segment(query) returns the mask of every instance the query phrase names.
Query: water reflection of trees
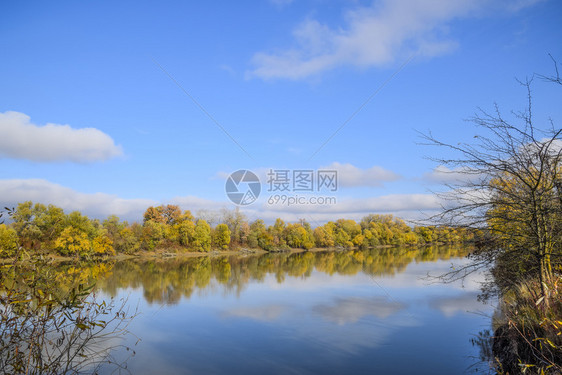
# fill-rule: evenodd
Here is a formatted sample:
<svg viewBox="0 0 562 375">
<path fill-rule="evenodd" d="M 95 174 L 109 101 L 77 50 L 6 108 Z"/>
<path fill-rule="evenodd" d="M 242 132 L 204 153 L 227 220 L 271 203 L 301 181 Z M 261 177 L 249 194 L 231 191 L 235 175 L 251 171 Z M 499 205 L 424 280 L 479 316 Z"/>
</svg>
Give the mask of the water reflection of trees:
<svg viewBox="0 0 562 375">
<path fill-rule="evenodd" d="M 220 288 L 226 294 L 240 294 L 251 280 L 262 282 L 269 275 L 274 275 L 278 283 L 283 283 L 287 276 L 307 278 L 315 271 L 331 275 L 355 275 L 361 272 L 373 276 L 391 275 L 402 272 L 410 262 L 426 262 L 465 256 L 469 250 L 465 247 L 429 247 L 420 249 L 408 248 L 381 248 L 361 250 L 265 254 L 254 255 L 163 259 L 140 259 L 117 262 L 106 275 L 97 281 L 98 288 L 114 297 L 121 288 L 142 289 L 146 301 L 150 303 L 162 303 L 175 304 L 183 297 L 190 298 L 193 293 L 205 293 L 205 290 Z"/>
</svg>

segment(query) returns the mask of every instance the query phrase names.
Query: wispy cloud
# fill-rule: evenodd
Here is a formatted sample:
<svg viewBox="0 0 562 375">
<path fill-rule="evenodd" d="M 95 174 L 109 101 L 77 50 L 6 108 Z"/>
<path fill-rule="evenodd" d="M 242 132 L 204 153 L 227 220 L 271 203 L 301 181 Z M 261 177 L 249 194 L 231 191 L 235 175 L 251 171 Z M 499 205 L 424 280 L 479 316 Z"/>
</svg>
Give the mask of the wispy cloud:
<svg viewBox="0 0 562 375">
<path fill-rule="evenodd" d="M 427 172 L 422 176 L 422 180 L 429 183 L 442 184 L 457 184 L 467 180 L 468 178 L 467 172 L 463 172 L 463 170 L 459 169 L 451 169 L 445 166 L 441 165 L 434 168 L 431 172 Z"/>
<path fill-rule="evenodd" d="M 255 204 L 249 207 L 263 219 L 270 221 L 278 217 L 288 221 L 296 221 L 303 219 L 320 223 L 341 218 L 358 220 L 369 214 L 392 214 L 407 220 L 418 220 L 426 218 L 441 209 L 443 202 L 433 194 L 392 194 L 366 198 L 346 198 L 338 199 L 336 204 L 315 205 L 311 204 L 295 204 L 290 206 L 281 204 L 271 205 L 265 203 L 260 207 Z"/>
<path fill-rule="evenodd" d="M 73 128 L 69 125 L 62 125 L 50 123 L 40 126 L 30 122 L 30 117 L 20 112 L 8 111 L 0 114 L 0 156 L 11 158 L 22 159 L 43 162 L 66 161 L 81 162 L 90 162 L 110 159 L 123 154 L 121 146 L 116 145 L 110 136 L 95 128 Z"/>
<path fill-rule="evenodd" d="M 136 221 L 142 220 L 142 216 L 147 207 L 163 204 L 177 204 L 183 209 L 190 210 L 194 213 L 201 210 L 212 211 L 219 213 L 222 209 L 229 206 L 227 202 L 216 201 L 193 196 L 176 197 L 166 202 L 147 199 L 125 199 L 115 195 L 103 193 L 85 193 L 42 179 L 5 179 L 0 181 L 0 207 L 14 207 L 19 203 L 30 201 L 36 203 L 53 204 L 62 208 L 67 212 L 78 210 L 91 217 L 102 219 L 110 215 L 116 215 L 125 220 Z"/>
<path fill-rule="evenodd" d="M 223 209 L 232 209 L 236 206 L 228 202 L 226 197 L 222 200 L 214 200 L 193 196 L 180 196 L 164 201 L 158 201 L 147 199 L 125 199 L 115 195 L 102 193 L 85 193 L 42 179 L 0 179 L 0 206 L 14 206 L 27 200 L 47 204 L 54 204 L 68 211 L 78 210 L 89 216 L 101 219 L 113 214 L 123 219 L 137 221 L 142 219 L 142 215 L 147 207 L 162 204 L 177 204 L 183 209 L 196 213 L 201 212 L 210 217 L 219 217 Z M 440 209 L 441 205 L 438 198 L 430 194 L 396 194 L 367 198 L 347 198 L 338 199 L 336 204 L 316 205 L 301 204 L 289 205 L 270 205 L 263 197 L 252 205 L 240 207 L 250 220 L 260 218 L 271 224 L 277 217 L 289 222 L 294 222 L 304 218 L 315 225 L 341 218 L 358 220 L 370 213 L 391 214 L 406 219 L 419 219 L 423 217 L 423 212 L 430 212 Z"/>
<path fill-rule="evenodd" d="M 386 169 L 380 166 L 374 166 L 364 169 L 360 168 L 349 163 L 344 163 L 334 162 L 330 164 L 319 168 L 316 170 L 337 170 L 338 187 L 379 187 L 383 186 L 385 182 L 395 181 L 401 179 L 401 176 L 394 172 Z M 272 171 L 281 170 L 287 171 L 292 179 L 292 172 L 302 170 L 310 170 L 310 168 L 295 168 L 291 169 L 287 168 L 269 167 L 253 168 L 251 171 L 256 174 L 265 187 Z M 226 180 L 233 171 L 229 172 L 225 171 L 218 171 L 213 178 Z"/>
<path fill-rule="evenodd" d="M 53 204 L 69 211 L 79 210 L 89 216 L 97 218 L 104 218 L 112 214 L 117 215 L 123 219 L 136 220 L 140 220 L 147 207 L 156 204 L 156 202 L 148 199 L 124 199 L 117 196 L 103 193 L 95 193 L 91 194 L 78 192 L 70 188 L 41 179 L 10 179 L 6 180 L 0 180 L 0 203 L 2 207 L 7 206 L 11 207 L 15 206 L 19 203 L 27 201 L 32 201 L 36 203 Z"/>
<path fill-rule="evenodd" d="M 176 197 L 170 200 L 168 203 L 179 205 L 182 208 L 191 210 L 193 213 L 199 210 L 212 211 L 217 211 L 230 205 L 225 201 L 219 201 L 211 200 L 194 196 L 182 196 L 180 197 Z"/>
<path fill-rule="evenodd" d="M 348 65 L 362 68 L 390 64 L 396 60 L 413 54 L 426 57 L 433 57 L 445 54 L 456 48 L 458 43 L 448 35 L 448 27 L 453 20 L 485 13 L 485 10 L 502 8 L 514 12 L 534 4 L 537 1 L 521 0 L 513 4 L 491 0 L 384 0 L 373 2 L 371 6 L 360 7 L 347 11 L 344 15 L 345 24 L 337 27 L 331 27 L 315 19 L 308 19 L 300 24 L 293 32 L 296 46 L 271 52 L 259 52 L 254 55 L 252 61 L 255 68 L 247 73 L 247 77 L 255 77 L 263 79 L 302 79 L 341 66 Z"/>
<path fill-rule="evenodd" d="M 294 0 L 270 0 L 268 1 L 278 7 L 283 7 L 288 5 L 294 2 Z"/>
<path fill-rule="evenodd" d="M 327 170 L 338 170 L 338 185 L 342 187 L 358 187 L 363 186 L 378 187 L 383 186 L 384 182 L 394 181 L 402 178 L 396 173 L 379 166 L 374 166 L 367 169 L 361 169 L 349 163 L 343 163 L 335 162 L 327 166 L 320 168 Z"/>
</svg>

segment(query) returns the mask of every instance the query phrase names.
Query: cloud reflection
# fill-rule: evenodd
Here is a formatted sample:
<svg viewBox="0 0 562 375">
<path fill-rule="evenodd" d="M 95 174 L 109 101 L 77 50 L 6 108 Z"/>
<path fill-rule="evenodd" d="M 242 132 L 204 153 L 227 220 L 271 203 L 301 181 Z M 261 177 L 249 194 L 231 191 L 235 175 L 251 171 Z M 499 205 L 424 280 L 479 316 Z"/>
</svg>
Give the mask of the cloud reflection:
<svg viewBox="0 0 562 375">
<path fill-rule="evenodd" d="M 288 310 L 288 306 L 282 305 L 267 305 L 263 306 L 252 306 L 236 308 L 227 311 L 222 314 L 223 317 L 235 317 L 248 318 L 253 320 L 264 321 L 273 321 L 275 320 L 286 311 Z"/>
<path fill-rule="evenodd" d="M 473 292 L 451 297 L 440 297 L 434 298 L 429 302 L 429 306 L 434 309 L 439 310 L 445 317 L 449 318 L 459 313 L 476 312 L 483 309 L 484 304 L 477 300 L 478 292 Z"/>
<path fill-rule="evenodd" d="M 402 303 L 394 301 L 390 301 L 386 298 L 380 297 L 371 298 L 349 297 L 344 298 L 336 298 L 334 303 L 330 305 L 323 304 L 314 306 L 312 310 L 327 320 L 341 325 L 355 323 L 363 317 L 371 315 L 381 319 L 385 319 L 407 307 Z"/>
</svg>

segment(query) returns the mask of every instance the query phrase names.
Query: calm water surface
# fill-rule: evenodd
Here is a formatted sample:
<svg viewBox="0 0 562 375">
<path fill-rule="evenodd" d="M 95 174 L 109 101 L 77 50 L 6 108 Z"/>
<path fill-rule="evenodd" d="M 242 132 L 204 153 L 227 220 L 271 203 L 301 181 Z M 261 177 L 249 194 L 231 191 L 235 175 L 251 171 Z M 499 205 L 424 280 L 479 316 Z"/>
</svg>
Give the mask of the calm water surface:
<svg viewBox="0 0 562 375">
<path fill-rule="evenodd" d="M 431 284 L 425 278 L 428 273 L 436 275 L 449 271 L 451 266 L 463 263 L 466 250 L 449 248 L 419 249 L 374 249 L 362 251 L 254 255 L 230 257 L 211 257 L 165 260 L 141 260 L 118 262 L 98 284 L 103 296 L 127 297 L 131 306 L 138 306 L 140 313 L 128 328 L 142 340 L 134 345 L 135 338 L 128 341 L 137 354 L 126 363 L 133 374 L 443 374 L 488 373 L 487 364 L 479 361 L 480 348 L 470 343 L 478 332 L 489 328 L 493 307 L 477 302 L 478 282 L 475 277 L 460 284 Z"/>
</svg>

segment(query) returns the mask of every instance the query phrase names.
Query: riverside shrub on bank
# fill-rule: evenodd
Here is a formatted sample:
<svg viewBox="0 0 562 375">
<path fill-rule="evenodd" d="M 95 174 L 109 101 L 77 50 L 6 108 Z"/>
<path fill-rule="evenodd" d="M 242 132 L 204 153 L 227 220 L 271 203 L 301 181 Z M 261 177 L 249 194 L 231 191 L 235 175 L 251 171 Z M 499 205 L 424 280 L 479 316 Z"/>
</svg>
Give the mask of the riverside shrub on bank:
<svg viewBox="0 0 562 375">
<path fill-rule="evenodd" d="M 551 304 L 547 307 L 541 304 L 540 287 L 534 282 L 519 285 L 517 290 L 504 296 L 502 304 L 502 320 L 495 329 L 492 350 L 498 372 L 502 374 L 562 374 L 562 278 L 557 279 L 550 290 Z"/>
</svg>

